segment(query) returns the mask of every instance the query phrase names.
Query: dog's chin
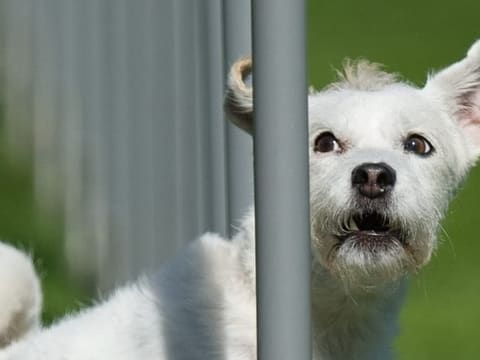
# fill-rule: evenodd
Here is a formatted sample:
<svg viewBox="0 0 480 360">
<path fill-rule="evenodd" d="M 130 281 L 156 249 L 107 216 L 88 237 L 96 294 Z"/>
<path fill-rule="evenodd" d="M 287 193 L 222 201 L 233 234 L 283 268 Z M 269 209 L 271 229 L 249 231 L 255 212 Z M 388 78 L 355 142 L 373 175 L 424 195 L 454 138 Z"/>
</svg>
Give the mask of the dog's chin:
<svg viewBox="0 0 480 360">
<path fill-rule="evenodd" d="M 384 231 L 356 230 L 358 231 L 352 231 L 340 236 L 336 236 L 340 245 L 347 244 L 352 247 L 354 247 L 361 251 L 368 253 L 377 254 L 385 251 L 389 251 L 393 247 L 397 247 L 401 244 L 402 248 L 406 243 L 405 237 L 400 230 Z"/>
<path fill-rule="evenodd" d="M 396 281 L 408 273 L 415 270 L 416 268 L 414 259 L 402 238 L 393 234 L 387 233 L 383 234 L 359 232 L 360 233 L 354 233 L 342 239 L 333 247 L 328 260 L 327 266 L 331 273 L 342 281 L 346 287 L 351 288 L 374 289 Z"/>
<path fill-rule="evenodd" d="M 408 229 L 397 226 L 395 222 L 382 215 L 374 213 L 355 215 L 338 229 L 326 236 L 331 241 L 327 241 L 329 248 L 322 251 L 323 263 L 330 273 L 341 280 L 347 288 L 374 289 L 394 282 L 406 274 L 417 269 L 416 262 L 411 249 Z"/>
</svg>

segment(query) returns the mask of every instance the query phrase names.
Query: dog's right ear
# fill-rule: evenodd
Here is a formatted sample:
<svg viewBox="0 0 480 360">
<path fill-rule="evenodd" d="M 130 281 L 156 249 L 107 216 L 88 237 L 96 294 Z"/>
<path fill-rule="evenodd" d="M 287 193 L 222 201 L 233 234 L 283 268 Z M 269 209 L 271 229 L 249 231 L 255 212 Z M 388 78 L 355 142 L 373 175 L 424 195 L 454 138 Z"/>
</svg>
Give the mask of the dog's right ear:
<svg viewBox="0 0 480 360">
<path fill-rule="evenodd" d="M 229 75 L 224 103 L 225 111 L 232 115 L 232 121 L 240 128 L 251 134 L 253 133 L 253 92 L 252 88 L 246 85 L 245 80 L 251 74 L 252 68 L 252 62 L 251 58 L 245 58 L 239 60 L 232 65 Z"/>
<path fill-rule="evenodd" d="M 471 153 L 471 160 L 477 159 L 480 155 L 480 39 L 471 46 L 466 57 L 460 61 L 451 65 L 430 77 L 425 87 L 426 91 L 442 104 L 461 128 L 468 142 Z"/>
</svg>

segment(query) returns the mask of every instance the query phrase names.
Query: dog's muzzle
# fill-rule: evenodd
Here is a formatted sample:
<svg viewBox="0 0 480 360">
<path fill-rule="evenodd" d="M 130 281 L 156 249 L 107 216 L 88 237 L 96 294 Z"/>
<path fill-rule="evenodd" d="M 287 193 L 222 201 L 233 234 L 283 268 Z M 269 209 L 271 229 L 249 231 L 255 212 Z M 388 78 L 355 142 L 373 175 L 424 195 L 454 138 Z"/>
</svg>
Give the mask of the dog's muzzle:
<svg viewBox="0 0 480 360">
<path fill-rule="evenodd" d="M 368 250 L 372 250 L 382 248 L 388 248 L 393 242 L 402 244 L 405 244 L 405 237 L 404 233 L 398 225 L 387 216 L 377 211 L 366 210 L 362 212 L 358 212 L 351 216 L 346 223 L 343 224 L 341 233 L 338 237 L 341 243 L 348 242 L 353 242 L 359 247 Z"/>
<path fill-rule="evenodd" d="M 351 181 L 352 187 L 355 193 L 355 210 L 346 219 L 342 225 L 341 234 L 338 238 L 341 243 L 348 242 L 354 243 L 358 246 L 370 250 L 382 248 L 386 248 L 393 243 L 397 243 L 405 244 L 405 239 L 404 232 L 401 230 L 396 221 L 387 215 L 390 199 L 390 195 L 394 188 L 396 181 L 396 173 L 394 169 L 386 163 L 381 162 L 379 163 L 364 163 L 354 168 L 351 177 Z"/>
</svg>

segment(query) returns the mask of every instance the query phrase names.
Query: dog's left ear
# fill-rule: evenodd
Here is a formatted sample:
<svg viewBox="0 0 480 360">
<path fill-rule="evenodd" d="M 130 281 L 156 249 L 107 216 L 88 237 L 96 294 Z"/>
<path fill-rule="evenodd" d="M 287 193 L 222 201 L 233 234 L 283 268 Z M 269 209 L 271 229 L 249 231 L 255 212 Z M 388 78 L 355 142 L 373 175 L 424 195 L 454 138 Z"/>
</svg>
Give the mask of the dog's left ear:
<svg viewBox="0 0 480 360">
<path fill-rule="evenodd" d="M 224 103 L 225 111 L 232 115 L 232 121 L 240 128 L 251 134 L 253 133 L 253 92 L 252 88 L 246 85 L 245 80 L 251 74 L 252 68 L 252 62 L 251 58 L 237 60 L 231 68 L 228 80 Z"/>
<path fill-rule="evenodd" d="M 473 157 L 476 158 L 480 155 L 480 40 L 477 40 L 471 47 L 464 59 L 446 68 L 429 78 L 424 90 L 440 101 L 446 108 L 461 127 L 470 144 Z"/>
</svg>

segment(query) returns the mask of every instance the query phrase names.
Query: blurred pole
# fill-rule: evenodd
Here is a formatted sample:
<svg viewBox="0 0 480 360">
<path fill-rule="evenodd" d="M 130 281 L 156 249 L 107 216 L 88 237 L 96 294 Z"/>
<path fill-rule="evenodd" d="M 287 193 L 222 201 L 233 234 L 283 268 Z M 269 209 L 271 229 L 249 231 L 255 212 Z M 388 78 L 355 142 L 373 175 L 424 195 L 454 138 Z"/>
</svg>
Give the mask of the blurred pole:
<svg viewBox="0 0 480 360">
<path fill-rule="evenodd" d="M 193 46 L 192 50 L 193 68 L 192 89 L 194 94 L 193 101 L 194 116 L 191 117 L 191 124 L 194 128 L 195 138 L 193 152 L 194 160 L 193 164 L 194 168 L 194 174 L 196 178 L 194 190 L 196 198 L 196 217 L 198 217 L 199 233 L 203 233 L 210 227 L 212 215 L 211 209 L 207 204 L 206 200 L 211 198 L 211 189 L 208 185 L 211 180 L 209 153 L 208 144 L 209 146 L 209 130 L 210 120 L 207 113 L 207 100 L 209 95 L 206 90 L 209 80 L 207 71 L 208 57 L 203 55 L 208 51 L 207 47 L 208 41 L 205 36 L 207 26 L 206 21 L 205 4 L 201 1 L 191 1 L 190 4 L 193 17 Z"/>
<path fill-rule="evenodd" d="M 308 158 L 307 92 L 306 73 L 306 35 L 305 0 L 264 0 L 252 2 L 253 31 L 254 124 L 256 243 L 258 357 L 262 360 L 311 360 L 310 288 L 310 229 L 309 225 Z"/>
<path fill-rule="evenodd" d="M 128 72 L 129 100 L 130 106 L 128 116 L 129 135 L 128 140 L 130 145 L 129 158 L 130 169 L 128 175 L 130 179 L 129 201 L 130 207 L 130 214 L 133 233 L 129 243 L 129 251 L 134 260 L 132 278 L 143 269 L 151 268 L 155 260 L 153 252 L 153 244 L 156 238 L 154 223 L 154 195 L 153 170 L 154 158 L 153 143 L 157 135 L 153 133 L 152 101 L 156 101 L 151 90 L 153 78 L 152 74 L 156 71 L 155 62 L 151 57 L 152 43 L 148 42 L 149 38 L 148 33 L 152 31 L 149 16 L 151 4 L 149 0 L 127 1 L 127 11 L 128 21 L 127 26 L 128 32 L 126 40 L 128 44 Z M 142 239 L 140 242 L 135 239 Z"/>
<path fill-rule="evenodd" d="M 7 0 L 0 0 L 0 48 L 1 54 L 5 54 L 2 56 L 0 56 L 0 113 L 2 118 L 5 118 L 5 110 L 6 102 L 5 97 L 7 89 L 6 78 L 7 74 L 6 61 L 5 57 L 6 57 L 7 50 L 6 46 L 7 42 L 7 29 L 8 13 Z"/>
<path fill-rule="evenodd" d="M 9 154 L 18 162 L 23 165 L 28 164 L 32 156 L 32 100 L 33 96 L 32 89 L 32 77 L 33 53 L 32 49 L 33 39 L 33 8 L 34 4 L 32 0 L 17 1 L 13 0 L 5 0 L 2 5 L 4 13 L 3 18 L 5 34 L 5 47 L 1 55 L 4 59 L 6 85 L 4 94 L 5 98 L 5 119 L 4 128 Z"/>
<path fill-rule="evenodd" d="M 33 155 L 35 203 L 41 209 L 40 214 L 48 210 L 47 214 L 52 214 L 62 202 L 63 184 L 63 175 L 59 169 L 58 165 L 62 156 L 60 149 L 63 123 L 61 118 L 62 114 L 60 83 L 62 74 L 62 63 L 60 57 L 60 45 L 62 33 L 60 29 L 59 9 L 55 0 L 38 0 L 33 2 L 34 8 L 34 38 L 32 46 L 33 52 L 33 113 L 32 117 L 34 134 L 33 139 L 34 148 Z"/>
<path fill-rule="evenodd" d="M 155 230 L 154 249 L 151 254 L 155 257 L 155 267 L 163 263 L 175 253 L 180 243 L 176 237 L 175 221 L 176 209 L 175 179 L 175 171 L 176 165 L 174 161 L 175 137 L 176 120 L 174 116 L 175 102 L 175 95 L 171 88 L 175 81 L 173 69 L 175 65 L 173 50 L 172 52 L 174 35 L 173 22 L 174 1 L 166 1 L 150 0 L 149 21 L 152 26 L 149 35 L 149 50 L 152 57 L 151 66 L 152 66 L 151 97 L 153 129 L 152 133 L 154 150 L 154 169 L 153 178 L 154 190 L 153 194 L 154 202 L 154 222 Z"/>
<path fill-rule="evenodd" d="M 204 36 L 208 51 L 202 52 L 205 59 L 205 68 L 204 72 L 208 75 L 208 90 L 203 92 L 204 96 L 203 98 L 207 106 L 205 122 L 209 133 L 205 134 L 206 138 L 210 140 L 209 161 L 211 165 L 210 174 L 211 179 L 209 183 L 211 196 L 209 200 L 212 217 L 209 230 L 220 234 L 223 236 L 228 236 L 227 202 L 226 137 L 226 129 L 227 125 L 224 118 L 223 106 L 224 66 L 223 58 L 222 15 L 222 0 L 209 0 L 204 8 L 203 13 L 206 23 L 206 29 Z"/>
<path fill-rule="evenodd" d="M 108 166 L 110 159 L 108 151 L 109 147 L 111 126 L 110 119 L 110 106 L 108 106 L 108 93 L 105 89 L 108 82 L 109 66 L 109 43 L 105 38 L 106 15 L 108 10 L 105 6 L 105 1 L 91 0 L 83 0 L 84 11 L 84 50 L 82 62 L 84 83 L 83 99 L 85 119 L 85 136 L 84 140 L 85 164 L 87 173 L 85 194 L 86 198 L 85 210 L 86 228 L 85 234 L 92 247 L 83 251 L 90 251 L 89 256 L 92 260 L 94 265 L 93 269 L 98 274 L 103 262 L 109 261 L 109 229 Z"/>
<path fill-rule="evenodd" d="M 132 220 L 130 216 L 130 205 L 129 201 L 131 188 L 130 183 L 131 163 L 129 154 L 132 150 L 129 141 L 131 120 L 129 116 L 131 111 L 129 79 L 128 74 L 128 45 L 127 41 L 128 35 L 128 6 L 129 0 L 109 0 L 112 20 L 111 31 L 112 62 L 111 66 L 112 76 L 109 90 L 112 94 L 112 118 L 116 124 L 112 134 L 112 157 L 110 167 L 111 174 L 110 179 L 110 191 L 112 218 L 114 222 L 111 235 L 114 243 L 110 250 L 113 263 L 115 274 L 109 273 L 103 283 L 103 287 L 112 286 L 115 281 L 130 279 L 133 272 L 133 264 L 135 260 L 130 252 L 130 242 L 135 238 L 133 230 Z"/>
<path fill-rule="evenodd" d="M 253 202 L 253 184 L 252 141 L 251 137 L 228 121 L 226 134 L 227 140 L 227 170 L 228 192 L 228 212 L 227 223 L 230 227 L 230 232 L 234 232 L 232 225 L 239 222 Z M 240 57 L 250 56 L 251 52 L 251 11 L 250 0 L 223 0 L 224 51 L 225 70 L 228 74 L 231 65 Z"/>
<path fill-rule="evenodd" d="M 175 188 L 176 200 L 175 204 L 176 218 L 176 237 L 180 244 L 184 244 L 196 237 L 201 231 L 200 217 L 197 212 L 199 208 L 199 199 L 196 189 L 198 158 L 196 153 L 198 149 L 198 139 L 195 124 L 199 114 L 195 113 L 196 81 L 194 62 L 196 58 L 193 50 L 195 46 L 195 35 L 194 2 L 185 0 L 174 0 L 173 19 L 174 37 L 173 44 L 174 66 L 173 72 L 175 81 L 172 90 L 175 95 L 175 105 L 173 117 L 175 124 L 175 148 L 170 150 L 174 153 L 175 173 Z"/>
<path fill-rule="evenodd" d="M 84 31 L 80 15 L 82 6 L 75 0 L 63 0 L 61 4 L 62 9 L 61 24 L 62 43 L 60 61 L 61 65 L 61 97 L 63 101 L 61 147 L 62 168 L 64 183 L 64 195 L 65 249 L 69 265 L 75 274 L 81 274 L 83 279 L 91 277 L 94 272 L 94 258 L 91 254 L 95 245 L 90 236 L 86 236 L 88 227 L 86 219 L 85 202 L 86 195 L 85 186 L 86 173 L 85 160 L 85 110 L 82 103 L 83 88 L 81 86 L 84 75 L 81 64 L 84 51 L 81 47 Z M 39 98 L 39 106 L 42 106 L 42 98 Z M 51 165 L 60 166 L 56 162 Z M 42 61 L 40 65 L 46 66 Z"/>
</svg>

